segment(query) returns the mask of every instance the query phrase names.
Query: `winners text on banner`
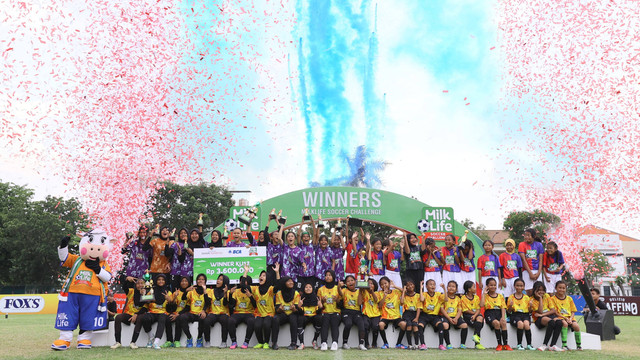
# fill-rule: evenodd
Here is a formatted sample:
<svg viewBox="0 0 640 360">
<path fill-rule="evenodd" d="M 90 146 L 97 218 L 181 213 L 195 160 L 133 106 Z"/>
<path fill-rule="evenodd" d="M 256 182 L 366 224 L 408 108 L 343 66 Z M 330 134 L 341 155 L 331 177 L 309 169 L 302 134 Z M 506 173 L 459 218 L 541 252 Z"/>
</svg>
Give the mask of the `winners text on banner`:
<svg viewBox="0 0 640 360">
<path fill-rule="evenodd" d="M 207 275 L 207 285 L 215 285 L 217 279 L 219 275 L 223 274 L 228 276 L 231 284 L 238 284 L 240 278 L 244 272 L 244 266 L 246 263 L 249 267 L 248 275 L 253 279 L 258 279 L 261 271 L 266 270 L 266 247 L 257 247 L 253 246 L 248 248 L 240 248 L 236 247 L 232 248 L 194 249 L 194 280 L 197 275 L 202 273 Z"/>
</svg>

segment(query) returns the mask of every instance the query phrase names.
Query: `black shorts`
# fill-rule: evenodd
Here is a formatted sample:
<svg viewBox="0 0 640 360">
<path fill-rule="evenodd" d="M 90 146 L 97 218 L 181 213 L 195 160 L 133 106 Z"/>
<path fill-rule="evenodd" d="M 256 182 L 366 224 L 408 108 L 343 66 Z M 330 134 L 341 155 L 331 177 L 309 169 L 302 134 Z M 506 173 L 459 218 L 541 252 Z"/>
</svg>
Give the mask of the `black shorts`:
<svg viewBox="0 0 640 360">
<path fill-rule="evenodd" d="M 474 322 L 478 321 L 478 317 L 482 317 L 482 314 L 478 314 L 478 316 L 476 316 L 476 320 L 474 321 L 471 320 L 471 319 L 473 315 L 472 314 L 468 314 L 464 313 L 463 314 L 461 318 L 468 326 L 473 326 Z"/>
<path fill-rule="evenodd" d="M 390 322 L 394 327 L 398 327 L 400 322 L 404 321 L 402 320 L 404 319 L 398 318 L 396 319 L 380 319 L 380 323 L 384 323 L 385 324 L 384 327 L 386 329 Z"/>
<path fill-rule="evenodd" d="M 417 311 L 414 311 L 408 310 L 403 312 L 402 319 L 408 323 L 409 324 L 413 324 L 417 314 Z"/>
<path fill-rule="evenodd" d="M 425 326 L 430 325 L 433 327 L 434 331 L 437 331 L 437 324 L 443 321 L 442 317 L 438 315 L 425 314 L 421 314 L 419 319 L 419 323 L 423 324 Z"/>
<path fill-rule="evenodd" d="M 540 316 L 534 322 L 536 326 L 538 329 L 542 329 L 546 327 L 546 326 L 542 324 L 542 319 L 545 317 L 549 318 L 553 321 L 556 317 L 556 315 L 552 315 L 554 314 L 550 315 Z"/>
<path fill-rule="evenodd" d="M 453 318 L 452 317 L 452 322 L 449 322 L 451 326 L 456 327 L 454 328 L 459 329 L 461 325 L 465 324 L 466 323 L 464 319 L 461 317 L 456 320 Z M 446 318 L 445 319 L 446 321 Z"/>
<path fill-rule="evenodd" d="M 520 321 L 529 321 L 530 324 L 531 322 L 531 317 L 529 313 L 525 313 L 515 312 L 510 315 L 510 324 L 514 326 L 517 326 L 517 322 Z"/>
<path fill-rule="evenodd" d="M 485 320 L 486 324 L 492 329 L 497 330 L 493 328 L 492 323 L 495 319 L 496 320 L 500 321 L 502 318 L 502 310 L 500 309 L 488 309 L 490 310 L 485 310 Z"/>
</svg>

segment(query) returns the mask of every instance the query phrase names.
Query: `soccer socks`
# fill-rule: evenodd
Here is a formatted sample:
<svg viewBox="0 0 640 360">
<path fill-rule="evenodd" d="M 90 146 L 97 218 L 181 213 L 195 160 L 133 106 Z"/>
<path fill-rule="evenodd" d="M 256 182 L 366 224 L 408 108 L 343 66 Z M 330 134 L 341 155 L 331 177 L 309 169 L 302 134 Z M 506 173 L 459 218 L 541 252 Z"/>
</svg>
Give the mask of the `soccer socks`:
<svg viewBox="0 0 640 360">
<path fill-rule="evenodd" d="M 420 338 L 420 332 L 418 331 L 414 331 L 414 342 L 417 346 L 419 344 Z"/>
<path fill-rule="evenodd" d="M 574 334 L 577 347 L 581 347 L 581 332 L 579 331 L 574 331 Z"/>
<path fill-rule="evenodd" d="M 501 330 L 497 329 L 498 330 L 494 330 L 497 341 L 498 346 L 499 345 L 502 345 Z"/>
<path fill-rule="evenodd" d="M 466 342 L 468 332 L 468 328 L 462 328 L 461 331 L 461 344 L 465 344 Z"/>
<path fill-rule="evenodd" d="M 418 337 L 419 335 L 420 344 L 425 344 L 424 333 L 424 327 L 420 327 L 419 325 Z"/>
<path fill-rule="evenodd" d="M 448 347 L 449 344 L 450 346 L 450 340 L 449 331 L 450 330 L 446 329 L 444 331 L 444 339 Z"/>
<path fill-rule="evenodd" d="M 517 329 L 517 344 L 520 345 L 522 344 L 523 332 L 525 331 L 522 329 Z"/>
<path fill-rule="evenodd" d="M 386 335 L 386 331 L 384 330 L 380 330 L 380 332 L 379 332 L 381 337 L 383 341 L 383 344 L 388 344 L 388 341 Z M 375 342 L 374 343 L 375 345 Z"/>
<path fill-rule="evenodd" d="M 551 336 L 555 328 L 555 322 L 551 321 L 549 321 L 546 328 L 543 343 L 545 345 L 549 345 L 549 341 L 551 338 Z"/>
<path fill-rule="evenodd" d="M 399 333 L 396 344 L 401 344 L 405 335 L 405 330 L 400 329 L 399 332 Z"/>
<path fill-rule="evenodd" d="M 439 323 L 437 326 L 438 331 L 439 345 L 443 345 L 444 333 L 444 329 L 442 323 Z"/>
<path fill-rule="evenodd" d="M 480 333 L 483 327 L 483 323 L 478 321 L 477 321 L 473 323 L 474 331 L 474 335 L 476 335 L 480 336 Z"/>
<path fill-rule="evenodd" d="M 525 337 L 528 345 L 532 345 L 532 341 L 531 330 L 529 329 L 530 330 L 525 330 Z"/>
<path fill-rule="evenodd" d="M 407 342 L 409 347 L 413 346 L 412 345 L 412 336 L 411 336 L 412 334 L 410 333 L 408 334 L 407 335 Z"/>
<path fill-rule="evenodd" d="M 557 321 L 555 322 L 554 323 L 554 329 L 552 338 L 550 346 L 556 345 L 559 337 L 563 328 L 561 321 Z M 551 324 L 551 322 L 548 323 Z"/>
<path fill-rule="evenodd" d="M 566 327 L 562 327 L 561 333 L 562 345 L 564 347 L 568 346 L 567 345 L 567 340 L 568 328 Z"/>
<path fill-rule="evenodd" d="M 508 343 L 508 335 L 507 330 L 503 330 L 501 331 L 502 335 L 503 345 L 507 345 Z"/>
</svg>

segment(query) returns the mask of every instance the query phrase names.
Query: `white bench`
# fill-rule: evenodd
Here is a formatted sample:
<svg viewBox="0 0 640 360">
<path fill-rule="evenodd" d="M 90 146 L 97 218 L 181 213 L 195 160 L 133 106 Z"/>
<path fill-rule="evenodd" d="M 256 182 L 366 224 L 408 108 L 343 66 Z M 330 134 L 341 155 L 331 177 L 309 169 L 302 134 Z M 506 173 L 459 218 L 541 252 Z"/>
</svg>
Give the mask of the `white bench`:
<svg viewBox="0 0 640 360">
<path fill-rule="evenodd" d="M 114 330 L 114 323 L 109 321 L 109 329 L 94 332 L 92 339 L 93 346 L 110 346 L 115 343 Z M 599 336 L 582 332 L 581 338 L 582 342 L 582 348 L 586 350 L 601 350 L 601 341 Z M 488 348 L 495 348 L 497 344 L 495 334 L 486 324 L 481 331 L 482 345 Z M 290 345 L 289 325 L 285 324 L 280 328 L 278 344 L 281 348 Z M 428 348 L 436 348 L 438 344 L 438 337 L 431 327 L 426 327 L 425 332 L 425 340 Z M 221 324 L 216 324 L 211 330 L 211 346 L 216 347 L 221 344 Z M 133 326 L 123 324 L 121 338 L 123 346 L 129 346 L 133 331 Z M 544 337 L 544 332 L 533 325 L 531 326 L 533 347 L 539 347 Z M 304 339 L 306 347 L 310 347 L 315 329 L 309 324 L 305 329 Z M 513 348 L 517 344 L 516 329 L 508 324 L 508 342 Z M 391 347 L 395 346 L 398 334 L 398 330 L 387 328 L 386 333 Z M 450 330 L 451 344 L 455 347 L 460 347 L 460 330 Z M 353 348 L 358 346 L 358 340 L 357 327 L 353 326 L 349 339 L 349 345 Z M 237 326 L 237 336 L 238 346 L 242 344 L 246 329 L 245 323 Z M 145 346 L 149 340 L 147 334 L 142 330 L 137 342 L 137 346 Z M 473 331 L 469 328 L 466 344 L 469 348 L 475 347 L 472 339 Z M 568 338 L 568 347 L 575 350 L 574 335 L 569 331 Z M 195 340 L 198 324 L 193 322 L 190 326 L 190 331 Z M 342 323 L 340 326 L 339 339 L 335 339 L 341 347 L 342 343 Z M 250 346 L 257 344 L 255 334 L 251 337 Z M 182 333 L 181 340 L 182 346 L 186 346 L 186 337 Z M 156 324 L 154 324 L 151 333 L 153 337 L 155 333 Z M 378 347 L 383 345 L 380 335 L 378 341 Z M 333 341 L 329 330 L 329 345 Z M 232 344 L 229 337 L 226 344 Z M 166 341 L 163 333 L 162 344 Z M 527 341 L 523 335 L 523 345 Z M 402 343 L 408 344 L 405 337 Z M 560 338 L 557 346 L 561 346 Z"/>
</svg>

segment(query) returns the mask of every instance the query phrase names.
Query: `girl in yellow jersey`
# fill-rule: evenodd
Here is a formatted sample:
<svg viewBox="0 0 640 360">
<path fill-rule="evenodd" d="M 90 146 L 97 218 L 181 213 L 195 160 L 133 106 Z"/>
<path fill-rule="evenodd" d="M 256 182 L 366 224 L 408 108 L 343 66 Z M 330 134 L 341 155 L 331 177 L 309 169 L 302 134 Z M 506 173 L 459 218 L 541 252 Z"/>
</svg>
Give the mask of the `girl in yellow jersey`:
<svg viewBox="0 0 640 360">
<path fill-rule="evenodd" d="M 422 313 L 419 321 L 422 326 L 423 332 L 427 325 L 431 325 L 435 332 L 438 332 L 439 343 L 439 347 L 442 351 L 447 349 L 443 344 L 445 332 L 443 321 L 444 321 L 440 315 L 441 306 L 444 301 L 444 295 L 441 293 L 436 291 L 436 281 L 432 279 L 428 279 L 426 285 L 427 286 L 421 285 L 421 289 L 427 288 L 426 292 L 422 289 L 420 299 L 422 302 Z M 424 343 L 424 331 L 421 337 L 422 343 Z"/>
<path fill-rule="evenodd" d="M 147 304 L 148 312 L 143 315 L 142 320 L 143 328 L 149 335 L 149 340 L 147 344 L 147 348 L 161 349 L 160 340 L 164 332 L 164 327 L 166 323 L 166 317 L 167 317 L 165 309 L 166 303 L 166 297 L 171 295 L 168 289 L 166 277 L 164 274 L 158 274 L 153 287 L 154 295 L 154 300 L 148 303 Z M 151 336 L 152 324 L 157 321 L 155 337 Z"/>
<path fill-rule="evenodd" d="M 456 281 L 450 280 L 447 285 L 447 293 L 441 308 L 441 313 L 445 321 L 443 325 L 445 329 L 445 340 L 447 344 L 447 350 L 453 349 L 453 347 L 450 343 L 448 330 L 451 325 L 457 329 L 461 329 L 460 349 L 466 349 L 466 342 L 468 331 L 468 325 L 462 318 L 462 312 L 460 304 L 460 298 L 456 295 L 458 291 L 458 285 Z"/>
<path fill-rule="evenodd" d="M 312 283 L 306 283 L 298 305 L 299 310 L 297 324 L 298 322 L 298 339 L 300 343 L 298 347 L 299 351 L 304 349 L 304 330 L 308 323 L 312 323 L 315 331 L 312 343 L 313 349 L 318 349 L 317 340 L 320 335 L 321 327 L 322 329 L 322 318 L 321 314 L 318 314 L 318 310 L 321 309 L 322 305 L 314 291 Z"/>
<path fill-rule="evenodd" d="M 323 314 L 322 313 L 321 347 L 321 351 L 325 351 L 329 348 L 327 344 L 329 329 L 331 329 L 332 342 L 331 349 L 333 351 L 338 351 L 338 345 L 339 328 L 340 320 L 340 309 L 338 308 L 338 304 L 341 298 L 341 290 L 336 283 L 335 273 L 332 269 L 325 271 L 325 285 L 319 288 L 317 292 L 317 295 L 321 302 Z"/>
<path fill-rule="evenodd" d="M 562 350 L 568 350 L 567 341 L 567 337 L 568 329 L 571 329 L 574 333 L 577 350 L 582 350 L 581 345 L 581 335 L 579 326 L 575 318 L 575 313 L 577 309 L 571 297 L 566 295 L 567 286 L 565 282 L 561 280 L 556 283 L 555 288 L 556 292 L 554 296 L 551 298 L 556 312 L 562 323 L 561 338 L 562 336 Z"/>
<path fill-rule="evenodd" d="M 278 262 L 274 266 L 274 271 L 276 275 L 276 279 L 274 280 L 272 275 L 263 270 L 259 275 L 259 286 L 251 286 L 252 293 L 256 301 L 256 315 L 254 329 L 258 343 L 253 349 L 261 349 L 259 348 L 269 349 L 269 344 L 275 313 L 275 302 L 274 304 L 275 290 L 273 284 L 275 280 L 280 279 L 280 266 Z M 249 269 L 248 265 L 245 265 L 245 277 L 248 273 Z"/>
<path fill-rule="evenodd" d="M 137 279 L 135 283 L 125 280 L 122 284 L 123 289 L 126 294 L 126 300 L 123 313 L 117 315 L 114 320 L 115 336 L 116 343 L 110 347 L 114 349 L 121 347 L 121 335 L 122 323 L 131 324 L 136 324 L 138 321 L 138 313 L 144 306 L 144 304 L 140 302 L 140 292 L 144 286 L 144 281 L 141 279 Z"/>
<path fill-rule="evenodd" d="M 359 343 L 359 350 L 367 350 L 365 343 L 365 333 L 364 322 L 362 318 L 361 308 L 363 300 L 362 290 L 356 289 L 356 281 L 354 276 L 348 275 L 345 279 L 346 288 L 342 290 L 342 323 L 344 324 L 343 331 L 343 349 L 349 349 L 348 340 L 352 326 L 356 325 L 358 329 Z"/>
<path fill-rule="evenodd" d="M 238 323 L 244 323 L 247 325 L 244 342 L 241 347 L 243 350 L 247 348 L 253 332 L 255 319 L 254 312 L 257 303 L 251 291 L 252 280 L 250 276 L 241 276 L 239 287 L 233 287 L 229 294 L 229 310 L 233 309 L 232 313 L 229 320 L 229 334 L 232 342 L 230 349 L 237 349 L 236 328 Z"/>
<path fill-rule="evenodd" d="M 205 344 L 210 344 L 211 329 L 216 323 L 220 323 L 221 327 L 221 342 L 218 348 L 225 348 L 228 334 L 228 329 L 229 313 L 227 295 L 228 293 L 229 279 L 225 274 L 221 274 L 217 277 L 215 288 L 207 290 L 205 301 L 207 316 L 202 322 Z"/>
<path fill-rule="evenodd" d="M 405 330 L 407 333 L 407 341 L 409 349 L 413 350 L 417 350 L 420 337 L 419 334 L 419 318 L 422 308 L 422 304 L 420 300 L 420 294 L 416 292 L 416 286 L 411 279 L 408 279 L 403 289 L 401 300 L 403 311 L 402 317 L 405 323 Z M 415 339 L 415 345 L 411 342 Z"/>
<path fill-rule="evenodd" d="M 550 350 L 563 350 L 555 345 L 560 335 L 562 325 L 561 321 L 556 323 L 556 312 L 551 301 L 551 297 L 547 292 L 544 283 L 541 281 L 536 281 L 533 286 L 532 295 L 530 302 L 530 308 L 534 322 L 537 328 L 541 329 L 546 327 L 545 335 L 542 345 L 537 349 L 541 351 Z"/>
<path fill-rule="evenodd" d="M 300 301 L 300 295 L 295 289 L 295 282 L 291 277 L 285 276 L 280 279 L 279 290 L 276 295 L 276 314 L 274 318 L 272 331 L 273 337 L 273 343 L 272 347 L 275 351 L 279 348 L 278 343 L 278 338 L 280 325 L 289 323 L 290 327 L 290 344 L 288 347 L 289 350 L 295 350 L 297 346 L 297 330 L 298 326 L 297 321 L 297 307 Z"/>
<path fill-rule="evenodd" d="M 484 319 L 481 313 L 481 309 L 484 307 L 484 291 L 482 300 L 476 294 L 476 286 L 475 281 L 465 281 L 463 287 L 464 295 L 461 296 L 460 304 L 463 319 L 467 324 L 470 327 L 474 329 L 474 334 L 472 338 L 475 344 L 475 348 L 482 350 L 486 348 L 481 343 L 480 334 L 484 324 Z"/>
<path fill-rule="evenodd" d="M 167 314 L 165 326 L 166 332 L 166 341 L 162 346 L 163 348 L 174 347 L 180 347 L 181 328 L 176 324 L 175 337 L 173 333 L 173 323 L 176 322 L 180 315 L 189 312 L 190 308 L 187 304 L 187 293 L 193 289 L 190 285 L 190 281 L 188 277 L 184 276 L 179 279 L 179 284 L 177 289 L 172 295 L 167 297 L 167 303 L 166 310 Z"/>
<path fill-rule="evenodd" d="M 531 343 L 531 334 L 530 325 L 531 321 L 529 309 L 530 298 L 524 293 L 525 281 L 519 278 L 514 281 L 513 285 L 515 289 L 515 293 L 508 298 L 507 303 L 507 310 L 511 312 L 510 323 L 517 328 L 517 343 L 518 341 L 517 350 L 524 350 L 522 343 L 523 331 L 524 333 L 528 344 L 526 349 L 531 350 L 535 350 Z"/>
<path fill-rule="evenodd" d="M 381 313 L 379 306 L 379 302 L 382 297 L 382 292 L 378 290 L 378 285 L 374 278 L 369 278 L 368 280 L 369 288 L 362 291 L 363 305 L 362 312 L 364 315 L 363 319 L 365 327 L 365 346 L 368 348 L 377 348 L 377 344 L 379 329 L 379 325 Z M 372 341 L 371 346 L 369 346 L 368 339 L 368 333 L 372 332 Z"/>
<path fill-rule="evenodd" d="M 485 321 L 495 332 L 498 345 L 495 351 L 500 351 L 505 350 L 510 351 L 514 350 L 507 344 L 508 338 L 506 327 L 506 304 L 503 296 L 496 291 L 497 285 L 495 278 L 488 277 L 486 281 L 484 291 L 487 293 L 484 295 L 485 301 Z"/>
<path fill-rule="evenodd" d="M 401 329 L 404 329 L 406 324 L 401 318 L 400 314 L 401 300 L 402 293 L 399 289 L 401 285 L 393 284 L 387 276 L 380 278 L 380 284 L 383 294 L 380 300 L 379 304 L 382 314 L 379 326 L 380 334 L 384 343 L 381 349 L 388 349 L 389 345 L 385 330 L 390 323 L 395 327 L 399 327 L 402 323 L 402 327 Z M 399 342 L 396 345 L 397 348 L 407 348 Z M 405 332 L 402 330 L 402 334 Z M 401 339 L 399 334 L 399 339 Z"/>
<path fill-rule="evenodd" d="M 206 305 L 205 307 L 206 286 L 207 278 L 205 274 L 199 274 L 196 278 L 196 284 L 193 289 L 187 292 L 187 303 L 189 306 L 189 312 L 184 313 L 178 317 L 177 322 L 179 326 L 187 337 L 187 342 L 186 347 L 189 348 L 193 347 L 193 342 L 191 333 L 189 327 L 189 323 L 199 321 L 199 328 L 203 328 L 200 322 L 206 318 Z M 203 347 L 203 341 L 201 337 L 198 337 L 196 347 Z"/>
</svg>

